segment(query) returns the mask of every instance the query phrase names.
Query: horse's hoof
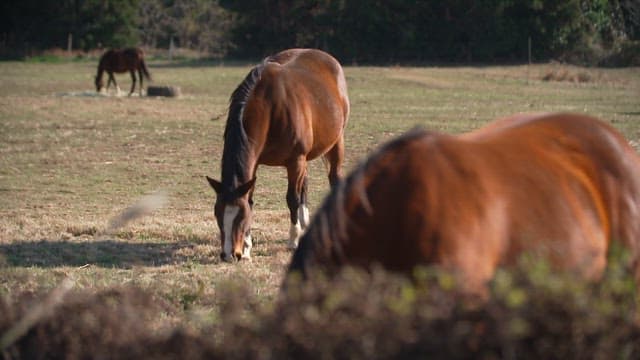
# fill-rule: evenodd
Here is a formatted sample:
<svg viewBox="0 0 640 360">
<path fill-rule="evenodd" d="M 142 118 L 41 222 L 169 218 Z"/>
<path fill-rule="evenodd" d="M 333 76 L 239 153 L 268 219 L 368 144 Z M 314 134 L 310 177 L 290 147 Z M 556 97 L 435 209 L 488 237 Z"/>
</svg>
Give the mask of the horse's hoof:
<svg viewBox="0 0 640 360">
<path fill-rule="evenodd" d="M 289 241 L 288 248 L 294 250 L 297 248 L 300 236 L 301 236 L 303 231 L 302 228 L 299 223 L 295 224 L 291 224 L 290 230 L 289 233 Z"/>
<path fill-rule="evenodd" d="M 290 240 L 287 247 L 289 248 L 287 249 L 293 250 L 297 249 L 298 245 L 298 239 L 294 239 L 296 240 Z"/>
</svg>

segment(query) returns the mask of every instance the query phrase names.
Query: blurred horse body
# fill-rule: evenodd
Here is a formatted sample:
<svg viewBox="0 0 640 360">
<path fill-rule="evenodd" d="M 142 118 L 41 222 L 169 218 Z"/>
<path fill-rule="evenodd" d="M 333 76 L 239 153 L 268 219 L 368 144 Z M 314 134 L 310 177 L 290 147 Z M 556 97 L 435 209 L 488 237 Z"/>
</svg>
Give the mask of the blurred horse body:
<svg viewBox="0 0 640 360">
<path fill-rule="evenodd" d="M 305 276 L 316 267 L 333 273 L 345 264 L 368 268 L 376 262 L 387 269 L 410 274 L 417 264 L 434 264 L 458 274 L 461 288 L 474 292 L 482 292 L 498 266 L 513 264 L 522 253 L 533 253 L 549 261 L 555 268 L 574 271 L 586 279 L 599 279 L 606 265 L 607 254 L 611 241 L 619 241 L 630 249 L 637 278 L 640 234 L 640 159 L 624 138 L 608 124 L 588 116 L 572 114 L 544 114 L 540 115 L 517 115 L 497 121 L 476 131 L 455 136 L 420 130 L 414 130 L 384 145 L 364 162 L 328 196 L 303 236 L 290 264 L 289 273 L 299 271 Z"/>
<path fill-rule="evenodd" d="M 225 129 L 220 181 L 207 177 L 208 182 L 217 194 L 214 209 L 219 228 L 222 249 L 221 257 L 227 261 L 249 258 L 252 244 L 250 229 L 256 169 L 259 164 L 286 167 L 288 180 L 286 200 L 290 211 L 290 247 L 295 247 L 299 236 L 309 221 L 307 202 L 307 161 L 323 155 L 329 164 L 329 181 L 333 185 L 339 180 L 344 153 L 343 131 L 348 119 L 349 107 L 346 82 L 342 68 L 336 59 L 323 51 L 312 49 L 290 49 L 266 58 L 262 63 L 253 68 L 231 96 L 228 118 Z"/>
<path fill-rule="evenodd" d="M 140 80 L 139 89 L 139 93 L 142 97 L 143 81 L 145 77 L 151 81 L 151 77 L 144 60 L 144 52 L 138 48 L 126 48 L 124 49 L 110 49 L 101 56 L 98 66 L 97 73 L 95 80 L 96 91 L 100 92 L 104 85 L 102 78 L 104 72 L 108 73 L 108 81 L 106 87 L 108 89 L 112 82 L 119 91 L 119 88 L 114 77 L 114 73 L 119 73 L 130 72 L 132 83 L 129 97 L 133 94 L 136 84 L 136 71 Z"/>
</svg>

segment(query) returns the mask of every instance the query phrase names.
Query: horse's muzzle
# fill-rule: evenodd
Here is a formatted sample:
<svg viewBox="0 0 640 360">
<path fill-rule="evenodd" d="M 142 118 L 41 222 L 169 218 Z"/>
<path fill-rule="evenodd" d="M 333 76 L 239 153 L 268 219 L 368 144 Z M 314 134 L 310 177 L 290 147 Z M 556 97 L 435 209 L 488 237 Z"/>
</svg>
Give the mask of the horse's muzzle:
<svg viewBox="0 0 640 360">
<path fill-rule="evenodd" d="M 243 253 L 238 252 L 234 252 L 233 256 L 223 253 L 220 254 L 221 260 L 222 260 L 229 263 L 235 263 L 243 259 L 242 254 Z"/>
</svg>

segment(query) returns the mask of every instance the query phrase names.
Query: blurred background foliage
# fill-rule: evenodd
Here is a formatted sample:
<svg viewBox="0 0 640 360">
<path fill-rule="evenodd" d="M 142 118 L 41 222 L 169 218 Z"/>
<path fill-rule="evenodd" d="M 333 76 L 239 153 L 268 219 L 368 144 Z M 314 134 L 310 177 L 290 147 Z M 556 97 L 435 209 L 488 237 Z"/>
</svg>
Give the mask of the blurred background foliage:
<svg viewBox="0 0 640 360">
<path fill-rule="evenodd" d="M 0 54 L 4 57 L 21 57 L 52 48 L 68 49 L 70 35 L 72 50 L 86 50 L 138 45 L 150 48 L 168 48 L 172 42 L 177 47 L 196 50 L 210 57 L 259 58 L 285 48 L 296 47 L 315 47 L 331 52 L 344 62 L 352 63 L 499 62 L 527 62 L 530 38 L 535 61 L 555 59 L 577 63 L 633 62 L 638 60 L 640 33 L 640 0 L 466 0 L 437 1 L 417 0 L 56 0 L 4 0 L 0 6 Z"/>
</svg>

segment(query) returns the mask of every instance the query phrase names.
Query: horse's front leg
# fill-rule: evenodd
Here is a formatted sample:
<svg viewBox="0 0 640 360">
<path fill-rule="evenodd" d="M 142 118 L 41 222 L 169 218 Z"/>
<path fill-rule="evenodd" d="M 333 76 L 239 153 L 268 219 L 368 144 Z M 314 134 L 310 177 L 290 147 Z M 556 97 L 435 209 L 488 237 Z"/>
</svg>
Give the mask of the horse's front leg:
<svg viewBox="0 0 640 360">
<path fill-rule="evenodd" d="M 302 180 L 302 185 L 300 193 L 300 205 L 298 209 L 298 214 L 302 229 L 304 230 L 309 224 L 310 219 L 309 215 L 307 190 L 308 188 L 308 178 L 306 170 Z"/>
<path fill-rule="evenodd" d="M 135 89 L 136 83 L 136 79 L 135 72 L 132 68 L 132 70 L 130 70 L 131 80 L 132 78 L 132 83 L 130 91 L 128 95 L 129 96 L 131 96 Z"/>
<path fill-rule="evenodd" d="M 108 72 L 107 75 L 108 78 L 105 90 L 106 90 L 107 94 L 110 86 L 111 86 L 113 79 L 113 74 L 110 72 Z"/>
<path fill-rule="evenodd" d="M 242 256 L 243 259 L 251 259 L 250 255 L 253 244 L 250 226 L 246 231 L 244 235 L 243 255 Z M 253 203 L 254 205 L 253 197 L 254 187 L 252 187 L 249 191 L 248 197 L 248 201 L 250 206 L 251 211 L 253 211 Z"/>
<path fill-rule="evenodd" d="M 333 188 L 338 182 L 342 176 L 342 164 L 344 157 L 344 141 L 342 135 L 334 146 L 328 151 L 325 157 L 329 164 L 329 171 L 328 175 L 330 186 Z"/>
<path fill-rule="evenodd" d="M 308 211 L 306 203 L 306 158 L 302 155 L 294 163 L 287 166 L 288 179 L 287 204 L 289 208 L 291 224 L 289 236 L 289 248 L 294 249 L 297 247 L 299 238 L 303 232 L 303 228 L 308 224 Z"/>
<path fill-rule="evenodd" d="M 113 83 L 113 84 L 116 89 L 116 94 L 117 96 L 120 92 L 119 86 L 118 86 L 114 76 L 113 72 L 109 72 L 109 79 L 107 85 L 107 89 L 109 88 L 109 84 Z"/>
<path fill-rule="evenodd" d="M 143 78 L 144 80 L 143 74 L 141 68 L 139 68 L 138 71 L 138 77 L 140 81 L 139 88 L 139 94 L 140 98 L 142 95 L 142 91 L 144 86 L 143 83 L 144 83 Z"/>
<path fill-rule="evenodd" d="M 246 231 L 244 235 L 244 241 L 243 252 L 242 259 L 250 259 L 250 253 L 253 245 L 253 241 L 251 233 L 251 228 L 249 227 Z M 251 211 L 253 212 L 254 201 L 253 197 L 255 186 L 252 186 L 248 193 L 248 201 Z M 253 169 L 254 178 L 257 171 L 257 163 Z M 142 75 L 140 75 L 141 82 L 142 84 Z"/>
</svg>

